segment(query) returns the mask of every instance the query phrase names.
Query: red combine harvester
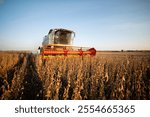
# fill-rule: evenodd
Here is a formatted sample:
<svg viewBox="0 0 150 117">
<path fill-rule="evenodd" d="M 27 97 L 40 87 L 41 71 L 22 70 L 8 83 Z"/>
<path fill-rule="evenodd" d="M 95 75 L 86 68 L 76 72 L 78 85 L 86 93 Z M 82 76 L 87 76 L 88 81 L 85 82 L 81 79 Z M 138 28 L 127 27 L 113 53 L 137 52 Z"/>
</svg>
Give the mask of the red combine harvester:
<svg viewBox="0 0 150 117">
<path fill-rule="evenodd" d="M 66 56 L 71 55 L 77 55 L 81 56 L 88 55 L 94 56 L 96 55 L 96 51 L 95 48 L 89 48 L 73 46 L 72 45 L 73 40 L 75 36 L 75 33 L 73 31 L 65 29 L 51 29 L 48 34 L 48 35 L 45 36 L 42 43 L 42 47 L 38 48 L 40 49 L 40 53 L 42 56 L 44 58 L 48 56 L 57 55 L 62 55 Z"/>
</svg>

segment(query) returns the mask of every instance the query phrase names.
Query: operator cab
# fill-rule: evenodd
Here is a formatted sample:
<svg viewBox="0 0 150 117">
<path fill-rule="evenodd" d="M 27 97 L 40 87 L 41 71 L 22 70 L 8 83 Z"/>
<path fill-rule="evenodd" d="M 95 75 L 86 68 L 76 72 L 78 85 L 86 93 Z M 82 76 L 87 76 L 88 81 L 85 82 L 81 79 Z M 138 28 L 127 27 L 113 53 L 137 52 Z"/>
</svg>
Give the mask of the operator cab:
<svg viewBox="0 0 150 117">
<path fill-rule="evenodd" d="M 46 46 L 50 44 L 59 44 L 68 45 L 72 45 L 74 37 L 75 37 L 75 33 L 73 31 L 65 29 L 51 29 L 48 34 L 49 35 L 47 35 L 44 37 L 42 45 L 45 46 Z"/>
<path fill-rule="evenodd" d="M 72 31 L 64 30 L 57 30 L 56 32 L 55 30 L 54 37 L 54 44 L 60 44 L 71 45 L 74 37 L 74 33 Z"/>
</svg>

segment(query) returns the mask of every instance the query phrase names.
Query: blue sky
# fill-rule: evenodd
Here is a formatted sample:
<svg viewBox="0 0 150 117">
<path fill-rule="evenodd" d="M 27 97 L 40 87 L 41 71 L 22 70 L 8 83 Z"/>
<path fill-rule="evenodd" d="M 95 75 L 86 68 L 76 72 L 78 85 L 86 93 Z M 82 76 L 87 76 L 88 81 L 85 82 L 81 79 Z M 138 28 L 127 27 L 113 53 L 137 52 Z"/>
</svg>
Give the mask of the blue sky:
<svg viewBox="0 0 150 117">
<path fill-rule="evenodd" d="M 94 47 L 99 50 L 119 50 L 123 49 L 128 50 L 130 49 L 139 50 L 143 49 L 150 50 L 150 0 L 0 0 L 0 50 L 35 50 L 41 45 L 44 35 L 46 35 L 51 28 L 65 28 L 73 30 L 77 33 L 73 44 L 79 46 Z"/>
</svg>

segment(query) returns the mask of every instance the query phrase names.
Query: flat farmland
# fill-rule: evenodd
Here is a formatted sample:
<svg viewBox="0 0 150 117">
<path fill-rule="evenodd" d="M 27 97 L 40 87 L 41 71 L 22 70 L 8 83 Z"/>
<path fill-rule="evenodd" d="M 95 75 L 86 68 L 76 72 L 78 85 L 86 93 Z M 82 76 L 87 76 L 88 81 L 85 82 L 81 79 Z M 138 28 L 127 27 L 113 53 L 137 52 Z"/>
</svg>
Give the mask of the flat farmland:
<svg viewBox="0 0 150 117">
<path fill-rule="evenodd" d="M 68 56 L 70 57 L 57 56 L 49 57 L 48 59 L 42 60 L 42 57 L 39 55 L 33 54 L 29 52 L 0 52 L 0 100 L 31 100 L 29 99 L 37 100 L 98 100 L 149 100 L 150 98 L 150 52 L 97 52 L 97 55 L 94 57 L 87 56 L 83 57 Z"/>
</svg>

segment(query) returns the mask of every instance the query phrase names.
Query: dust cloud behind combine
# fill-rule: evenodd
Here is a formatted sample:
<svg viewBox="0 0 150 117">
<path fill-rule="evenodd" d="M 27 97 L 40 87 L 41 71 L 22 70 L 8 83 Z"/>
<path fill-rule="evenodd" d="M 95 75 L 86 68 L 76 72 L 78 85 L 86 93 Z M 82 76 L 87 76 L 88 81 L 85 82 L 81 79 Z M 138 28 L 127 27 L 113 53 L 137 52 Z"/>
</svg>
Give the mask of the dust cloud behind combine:
<svg viewBox="0 0 150 117">
<path fill-rule="evenodd" d="M 92 99 L 96 100 L 101 99 L 150 99 L 150 52 L 100 52 L 94 57 L 69 57 L 55 56 L 51 57 L 47 60 L 42 60 L 40 56 L 35 54 L 22 52 L 0 52 L 0 99 L 16 100 L 20 100 L 25 99 L 25 100 L 54 99 L 64 100 L 65 99 L 71 100 L 76 99 L 83 100 L 88 99 L 88 100 Z"/>
</svg>

